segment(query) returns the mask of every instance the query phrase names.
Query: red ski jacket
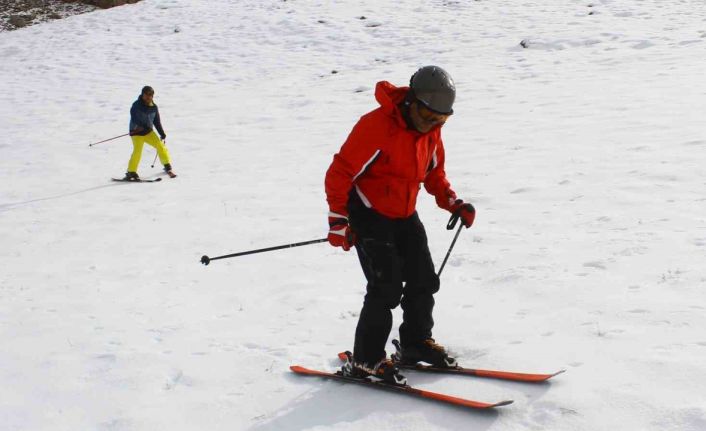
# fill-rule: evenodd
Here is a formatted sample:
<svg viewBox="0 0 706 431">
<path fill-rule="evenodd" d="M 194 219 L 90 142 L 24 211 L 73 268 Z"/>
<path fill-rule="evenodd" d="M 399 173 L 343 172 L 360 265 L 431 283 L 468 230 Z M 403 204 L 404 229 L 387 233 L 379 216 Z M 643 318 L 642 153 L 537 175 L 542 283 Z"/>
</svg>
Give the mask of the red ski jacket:
<svg viewBox="0 0 706 431">
<path fill-rule="evenodd" d="M 445 154 L 440 132 L 440 124 L 425 134 L 409 129 L 398 106 L 403 101 L 409 87 L 398 88 L 386 81 L 377 82 L 375 97 L 381 106 L 360 118 L 328 169 L 325 180 L 325 189 L 330 212 L 348 217 L 347 205 L 350 189 L 354 187 L 364 204 L 368 207 L 389 218 L 407 218 L 415 212 L 417 196 L 423 182 L 427 191 L 434 196 L 439 207 L 449 210 L 456 197 L 447 180 L 444 168 Z"/>
</svg>

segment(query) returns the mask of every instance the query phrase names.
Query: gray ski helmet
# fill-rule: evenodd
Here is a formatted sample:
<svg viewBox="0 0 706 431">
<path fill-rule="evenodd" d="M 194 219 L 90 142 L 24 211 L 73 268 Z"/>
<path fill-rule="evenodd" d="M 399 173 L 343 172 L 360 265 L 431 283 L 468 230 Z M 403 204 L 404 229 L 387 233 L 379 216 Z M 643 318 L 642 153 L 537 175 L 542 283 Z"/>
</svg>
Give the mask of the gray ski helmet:
<svg viewBox="0 0 706 431">
<path fill-rule="evenodd" d="M 420 68 L 412 76 L 410 80 L 410 87 L 414 92 L 415 98 L 425 106 L 431 110 L 441 114 L 452 114 L 456 91 L 454 81 L 446 71 L 440 67 L 431 65 Z"/>
</svg>

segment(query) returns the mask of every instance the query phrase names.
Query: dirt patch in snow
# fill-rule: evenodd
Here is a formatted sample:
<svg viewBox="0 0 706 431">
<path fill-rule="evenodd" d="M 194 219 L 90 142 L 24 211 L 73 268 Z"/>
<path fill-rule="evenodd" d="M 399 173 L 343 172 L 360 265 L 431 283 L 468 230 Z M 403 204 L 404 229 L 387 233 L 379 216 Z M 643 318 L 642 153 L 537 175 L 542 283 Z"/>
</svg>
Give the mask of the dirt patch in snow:
<svg viewBox="0 0 706 431">
<path fill-rule="evenodd" d="M 14 30 L 52 20 L 59 19 L 74 15 L 93 11 L 99 8 L 105 8 L 122 5 L 128 3 L 135 3 L 140 0 L 0 0 L 0 32 Z"/>
</svg>

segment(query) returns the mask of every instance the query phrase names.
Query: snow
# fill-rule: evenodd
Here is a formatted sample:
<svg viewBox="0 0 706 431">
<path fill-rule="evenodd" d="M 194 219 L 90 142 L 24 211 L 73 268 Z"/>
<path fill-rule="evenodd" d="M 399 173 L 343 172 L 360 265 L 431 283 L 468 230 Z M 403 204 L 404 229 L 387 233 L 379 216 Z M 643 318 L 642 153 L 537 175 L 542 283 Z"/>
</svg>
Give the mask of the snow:
<svg viewBox="0 0 706 431">
<path fill-rule="evenodd" d="M 136 4 L 84 14 L 0 34 L 0 263 L 0 422 L 3 430 L 507 430 L 706 430 L 706 334 L 706 273 L 706 211 L 704 157 L 706 11 L 696 2 L 633 0 L 584 2 L 408 0 L 314 1 L 146 0 Z M 375 107 L 374 84 L 383 79 L 404 86 L 415 69 L 426 64 L 440 64 L 457 80 L 456 115 L 444 127 L 448 175 L 457 193 L 477 206 L 477 224 L 461 234 L 443 274 L 435 312 L 435 337 L 468 366 L 531 372 L 568 371 L 547 384 L 534 385 L 407 373 L 415 386 L 487 402 L 510 398 L 516 403 L 488 414 L 292 375 L 290 364 L 334 371 L 337 351 L 350 349 L 365 283 L 355 255 L 321 244 L 200 264 L 201 258 L 325 237 L 327 230 L 323 178 L 328 165 L 358 117 Z M 111 183 L 109 177 L 122 175 L 132 149 L 125 137 L 89 148 L 89 143 L 126 133 L 129 106 L 145 83 L 154 86 L 177 177 L 154 184 Z M 454 234 L 444 229 L 448 216 L 424 193 L 417 206 L 428 232 L 432 254 L 440 263 Z M 145 149 L 139 173 L 146 178 L 159 176 L 152 149 Z"/>
</svg>

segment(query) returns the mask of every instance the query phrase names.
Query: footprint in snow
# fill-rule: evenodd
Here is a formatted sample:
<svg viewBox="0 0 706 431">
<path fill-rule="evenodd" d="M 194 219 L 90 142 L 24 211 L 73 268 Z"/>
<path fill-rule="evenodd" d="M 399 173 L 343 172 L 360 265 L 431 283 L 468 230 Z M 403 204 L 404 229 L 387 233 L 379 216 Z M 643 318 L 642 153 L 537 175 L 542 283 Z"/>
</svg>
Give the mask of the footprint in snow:
<svg viewBox="0 0 706 431">
<path fill-rule="evenodd" d="M 653 46 L 655 46 L 655 44 L 649 41 L 642 41 L 632 46 L 633 49 L 638 49 L 640 50 L 649 48 Z"/>
<path fill-rule="evenodd" d="M 584 267 L 588 267 L 592 268 L 605 270 L 606 268 L 605 264 L 599 261 L 590 261 L 592 262 L 587 262 L 583 264 Z"/>
<path fill-rule="evenodd" d="M 692 141 L 685 142 L 681 145 L 686 146 L 701 146 L 706 145 L 706 140 L 694 140 Z M 701 37 L 706 37 L 706 34 L 703 36 Z"/>
<path fill-rule="evenodd" d="M 532 188 L 519 188 L 510 192 L 510 194 L 516 194 L 530 192 L 532 191 Z"/>
<path fill-rule="evenodd" d="M 682 46 L 694 44 L 698 43 L 702 43 L 704 41 L 697 39 L 693 40 L 687 40 L 679 42 L 678 45 Z"/>
<path fill-rule="evenodd" d="M 650 313 L 650 311 L 645 309 L 641 309 L 637 308 L 639 309 L 633 309 L 628 311 L 629 313 L 640 314 Z"/>
<path fill-rule="evenodd" d="M 182 370 L 175 370 L 170 373 L 163 387 L 164 390 L 171 390 L 175 387 L 180 384 L 189 387 L 193 386 L 193 381 L 188 377 L 184 375 Z"/>
</svg>

